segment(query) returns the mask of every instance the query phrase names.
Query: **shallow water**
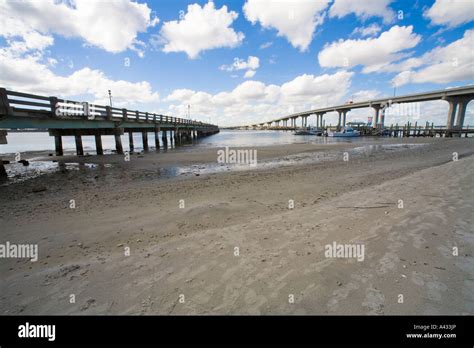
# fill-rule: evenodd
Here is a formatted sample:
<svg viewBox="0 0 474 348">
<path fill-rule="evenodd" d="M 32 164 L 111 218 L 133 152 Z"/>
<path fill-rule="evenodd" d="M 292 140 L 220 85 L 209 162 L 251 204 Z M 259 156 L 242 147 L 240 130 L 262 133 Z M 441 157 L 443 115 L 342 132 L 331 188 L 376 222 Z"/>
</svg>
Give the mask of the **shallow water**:
<svg viewBox="0 0 474 348">
<path fill-rule="evenodd" d="M 379 145 L 365 145 L 353 148 L 346 151 L 337 150 L 312 152 L 289 155 L 273 159 L 268 159 L 259 161 L 257 157 L 255 163 L 249 164 L 244 164 L 208 163 L 188 166 L 180 166 L 162 167 L 152 171 L 145 172 L 145 177 L 153 179 L 162 178 L 168 178 L 182 176 L 198 176 L 208 174 L 237 171 L 260 170 L 297 165 L 321 163 L 327 161 L 342 160 L 346 152 L 350 158 L 357 158 L 371 155 L 377 152 L 390 152 L 407 150 L 415 147 L 428 145 L 426 144 L 381 144 Z M 109 174 L 106 169 L 114 166 L 110 164 L 80 163 L 35 160 L 30 161 L 28 166 L 18 163 L 13 163 L 7 166 L 7 171 L 9 180 L 2 182 L 0 186 L 6 185 L 31 179 L 40 176 L 57 172 L 82 171 L 86 174 L 100 173 L 101 177 L 105 177 Z"/>
<path fill-rule="evenodd" d="M 378 151 L 398 151 L 407 149 L 424 144 L 386 144 L 387 138 L 338 138 L 310 136 L 295 136 L 292 132 L 260 131 L 223 131 L 217 134 L 200 139 L 192 144 L 178 147 L 182 149 L 224 148 L 255 147 L 287 144 L 306 143 L 314 144 L 347 143 L 360 143 L 360 145 L 347 151 L 350 156 L 367 156 Z M 288 155 L 280 158 L 257 161 L 256 165 L 216 163 L 187 166 L 162 167 L 146 176 L 156 177 L 170 177 L 194 175 L 200 175 L 232 171 L 240 171 L 260 169 L 266 169 L 299 164 L 309 164 L 335 160 L 343 157 L 343 152 L 339 150 L 332 150 Z M 101 171 L 112 166 L 111 164 L 73 163 L 46 161 L 33 158 L 29 158 L 29 166 L 13 162 L 6 167 L 9 178 L 3 185 L 26 180 L 50 173 L 79 170 L 86 171 Z M 8 134 L 9 145 L 0 145 L 2 153 L 21 153 L 27 151 L 49 151 L 54 152 L 54 140 L 46 133 L 12 133 Z M 63 137 L 64 154 L 75 154 L 74 137 Z M 94 137 L 83 137 L 84 153 L 95 153 L 94 146 L 95 146 Z M 115 142 L 113 137 L 103 136 L 104 153 L 109 153 L 113 151 Z M 135 152 L 142 150 L 141 143 L 141 134 L 137 133 L 134 137 L 135 147 Z M 122 137 L 124 149 L 128 150 L 128 134 Z M 169 139 L 168 151 L 174 151 Z"/>
<path fill-rule="evenodd" d="M 185 147 L 214 147 L 218 148 L 227 146 L 232 147 L 252 147 L 302 143 L 322 144 L 340 142 L 363 142 L 368 139 L 363 137 L 353 138 L 337 138 L 313 136 L 295 136 L 293 132 L 277 131 L 242 131 L 222 130 L 220 133 L 199 139 L 192 145 L 185 145 Z M 49 151 L 54 152 L 54 137 L 49 136 L 48 132 L 33 132 L 29 133 L 19 132 L 11 132 L 7 134 L 8 144 L 0 145 L 0 154 L 4 154 L 21 153 L 29 151 Z M 82 136 L 84 152 L 86 153 L 95 154 L 95 140 L 93 136 Z M 75 147 L 74 136 L 63 137 L 63 148 L 65 154 L 75 154 Z M 103 150 L 107 153 L 111 153 L 115 148 L 114 136 L 102 136 Z M 135 150 L 139 151 L 143 150 L 142 139 L 140 133 L 134 133 L 134 140 Z M 121 136 L 124 150 L 129 150 L 129 144 L 128 133 Z M 148 140 L 150 148 L 154 148 L 154 142 L 153 133 L 149 133 Z M 168 141 L 168 148 L 173 148 L 170 138 Z M 161 133 L 160 135 L 160 145 L 161 143 Z M 378 138 L 370 138 L 373 140 Z"/>
</svg>

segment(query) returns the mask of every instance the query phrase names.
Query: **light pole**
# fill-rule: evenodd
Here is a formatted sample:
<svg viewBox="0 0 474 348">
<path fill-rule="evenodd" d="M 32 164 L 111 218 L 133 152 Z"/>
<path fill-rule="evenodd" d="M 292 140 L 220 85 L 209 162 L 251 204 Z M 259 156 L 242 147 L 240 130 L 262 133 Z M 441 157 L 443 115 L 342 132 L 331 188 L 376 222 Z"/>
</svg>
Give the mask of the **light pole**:
<svg viewBox="0 0 474 348">
<path fill-rule="evenodd" d="M 188 104 L 188 121 L 190 118 L 190 104 Z"/>
<path fill-rule="evenodd" d="M 110 105 L 112 108 L 112 98 L 111 91 L 109 88 L 108 92 L 109 96 Z"/>
</svg>

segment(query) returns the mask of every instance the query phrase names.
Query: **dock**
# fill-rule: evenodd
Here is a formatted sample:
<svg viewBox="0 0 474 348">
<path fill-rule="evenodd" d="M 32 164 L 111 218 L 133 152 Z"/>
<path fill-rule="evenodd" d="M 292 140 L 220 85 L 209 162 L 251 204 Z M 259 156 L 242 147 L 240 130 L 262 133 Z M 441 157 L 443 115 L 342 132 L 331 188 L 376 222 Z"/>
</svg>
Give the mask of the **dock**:
<svg viewBox="0 0 474 348">
<path fill-rule="evenodd" d="M 177 144 L 220 132 L 218 126 L 198 121 L 141 111 L 68 100 L 52 96 L 44 96 L 8 90 L 0 87 L 0 144 L 6 144 L 8 130 L 46 130 L 54 139 L 56 156 L 63 156 L 62 136 L 75 136 L 76 154 L 80 156 L 84 155 L 82 136 L 94 136 L 97 155 L 104 155 L 101 136 L 108 135 L 115 136 L 115 150 L 117 154 L 124 154 L 121 137 L 125 132 L 129 135 L 130 152 L 134 151 L 133 133 L 142 133 L 143 151 L 149 151 L 148 134 L 152 133 L 154 137 L 154 143 L 157 150 L 167 147 L 168 131 L 171 140 Z M 0 158 L 0 177 L 5 177 L 7 173 Z"/>
</svg>

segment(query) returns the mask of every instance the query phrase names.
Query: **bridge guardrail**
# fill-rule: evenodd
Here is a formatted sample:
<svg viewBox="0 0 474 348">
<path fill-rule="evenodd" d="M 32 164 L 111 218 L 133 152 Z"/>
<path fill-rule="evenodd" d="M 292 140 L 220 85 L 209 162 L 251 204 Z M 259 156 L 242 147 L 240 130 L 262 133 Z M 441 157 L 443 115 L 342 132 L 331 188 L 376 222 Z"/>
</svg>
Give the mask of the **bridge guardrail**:
<svg viewBox="0 0 474 348">
<path fill-rule="evenodd" d="M 158 124 L 169 124 L 195 126 L 213 128 L 218 126 L 207 123 L 164 115 L 140 111 L 101 105 L 58 98 L 53 96 L 50 97 L 8 90 L 4 88 L 0 88 L 0 115 L 14 115 L 19 112 L 35 112 L 60 118 L 68 116 L 79 117 L 86 117 L 90 120 L 99 120 L 101 119 L 112 120 L 116 119 L 134 122 L 150 122 Z"/>
</svg>

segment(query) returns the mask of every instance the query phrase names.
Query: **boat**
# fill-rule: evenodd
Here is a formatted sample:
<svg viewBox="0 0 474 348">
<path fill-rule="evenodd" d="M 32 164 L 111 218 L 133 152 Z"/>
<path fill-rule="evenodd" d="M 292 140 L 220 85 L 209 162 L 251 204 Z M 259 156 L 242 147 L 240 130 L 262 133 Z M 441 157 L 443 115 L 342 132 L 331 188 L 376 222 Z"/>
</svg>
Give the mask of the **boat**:
<svg viewBox="0 0 474 348">
<path fill-rule="evenodd" d="M 318 136 L 322 135 L 323 131 L 321 129 L 309 127 L 309 128 L 302 129 L 298 130 L 295 131 L 294 135 L 314 135 Z"/>
<path fill-rule="evenodd" d="M 339 131 L 334 132 L 330 132 L 329 131 L 328 136 L 333 137 L 356 137 L 360 136 L 360 132 L 350 127 L 344 127 Z"/>
</svg>

